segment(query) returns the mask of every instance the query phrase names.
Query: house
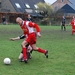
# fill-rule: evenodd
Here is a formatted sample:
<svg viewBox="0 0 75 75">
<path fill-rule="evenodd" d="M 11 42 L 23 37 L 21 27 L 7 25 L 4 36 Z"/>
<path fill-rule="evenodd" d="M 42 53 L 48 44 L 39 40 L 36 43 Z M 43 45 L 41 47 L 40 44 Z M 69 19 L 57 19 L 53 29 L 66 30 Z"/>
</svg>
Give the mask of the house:
<svg viewBox="0 0 75 75">
<path fill-rule="evenodd" d="M 42 0 L 0 0 L 0 12 L 19 12 L 24 13 L 25 12 L 31 14 L 37 14 L 38 11 L 35 9 L 38 8 L 36 4 L 40 2 L 44 2 L 43 3 L 46 1 Z"/>
<path fill-rule="evenodd" d="M 63 6 L 60 10 L 65 13 L 75 13 L 75 7 L 74 9 L 75 6 L 72 4 L 67 4 Z"/>
<path fill-rule="evenodd" d="M 69 13 L 75 13 L 75 0 L 58 0 L 52 4 L 52 6 L 54 10 L 54 11 L 58 11 L 59 10 L 63 12 L 68 14 Z"/>
<path fill-rule="evenodd" d="M 65 5 L 69 3 L 71 3 L 67 0 L 59 0 L 55 1 L 52 5 L 53 9 L 56 11 L 63 7 Z"/>
</svg>

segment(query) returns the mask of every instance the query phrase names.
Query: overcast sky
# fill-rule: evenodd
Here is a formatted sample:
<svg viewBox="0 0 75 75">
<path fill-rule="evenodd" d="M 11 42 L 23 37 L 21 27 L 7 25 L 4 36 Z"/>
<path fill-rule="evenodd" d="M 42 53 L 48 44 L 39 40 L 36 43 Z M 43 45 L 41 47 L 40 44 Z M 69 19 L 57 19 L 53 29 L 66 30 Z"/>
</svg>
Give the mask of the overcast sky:
<svg viewBox="0 0 75 75">
<path fill-rule="evenodd" d="M 46 2 L 51 4 L 55 2 L 56 1 L 58 0 L 43 0 Z"/>
</svg>

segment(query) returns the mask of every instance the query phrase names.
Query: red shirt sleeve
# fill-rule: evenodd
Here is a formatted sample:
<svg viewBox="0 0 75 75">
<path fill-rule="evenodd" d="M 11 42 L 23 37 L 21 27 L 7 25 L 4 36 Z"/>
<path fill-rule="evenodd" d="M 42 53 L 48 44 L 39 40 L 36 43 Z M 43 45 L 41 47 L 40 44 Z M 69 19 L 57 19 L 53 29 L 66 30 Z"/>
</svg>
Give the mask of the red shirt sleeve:
<svg viewBox="0 0 75 75">
<path fill-rule="evenodd" d="M 37 32 L 40 32 L 40 26 L 39 28 L 38 24 L 31 22 L 29 22 L 29 27 L 31 27 L 35 28 Z"/>
</svg>

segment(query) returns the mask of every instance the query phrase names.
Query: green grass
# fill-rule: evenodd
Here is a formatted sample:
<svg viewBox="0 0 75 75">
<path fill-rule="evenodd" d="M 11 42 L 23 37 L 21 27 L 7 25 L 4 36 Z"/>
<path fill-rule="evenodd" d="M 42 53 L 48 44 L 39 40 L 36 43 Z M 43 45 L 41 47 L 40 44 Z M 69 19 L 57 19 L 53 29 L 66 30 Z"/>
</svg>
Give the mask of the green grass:
<svg viewBox="0 0 75 75">
<path fill-rule="evenodd" d="M 75 75 L 75 34 L 73 35 L 71 35 L 71 26 L 67 26 L 66 28 L 68 29 L 66 31 L 62 31 L 60 30 L 60 26 L 40 26 L 41 30 L 42 37 L 41 38 L 37 38 L 37 46 L 43 48 L 43 49 L 47 49 L 49 52 L 49 57 L 47 60 L 44 55 L 37 52 L 33 52 L 32 55 L 32 59 L 30 59 L 28 64 L 26 64 L 23 62 L 19 62 L 18 59 L 19 54 L 21 51 L 21 43 L 23 40 L 14 41 L 10 41 L 9 38 L 14 37 L 16 37 L 22 34 L 22 31 L 18 25 L 0 25 L 0 75 Z M 3 61 L 5 57 L 9 57 L 11 60 L 11 65 L 5 65 L 4 66 Z"/>
</svg>

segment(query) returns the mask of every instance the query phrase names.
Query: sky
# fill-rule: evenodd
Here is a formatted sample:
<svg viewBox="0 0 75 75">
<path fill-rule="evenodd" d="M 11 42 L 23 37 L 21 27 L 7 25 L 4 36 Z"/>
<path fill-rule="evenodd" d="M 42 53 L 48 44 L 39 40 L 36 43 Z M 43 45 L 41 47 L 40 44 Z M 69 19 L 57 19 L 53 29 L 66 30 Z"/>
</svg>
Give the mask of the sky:
<svg viewBox="0 0 75 75">
<path fill-rule="evenodd" d="M 56 1 L 58 0 L 43 0 L 46 2 L 51 4 L 55 2 Z"/>
</svg>

